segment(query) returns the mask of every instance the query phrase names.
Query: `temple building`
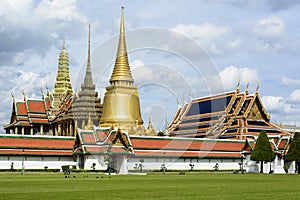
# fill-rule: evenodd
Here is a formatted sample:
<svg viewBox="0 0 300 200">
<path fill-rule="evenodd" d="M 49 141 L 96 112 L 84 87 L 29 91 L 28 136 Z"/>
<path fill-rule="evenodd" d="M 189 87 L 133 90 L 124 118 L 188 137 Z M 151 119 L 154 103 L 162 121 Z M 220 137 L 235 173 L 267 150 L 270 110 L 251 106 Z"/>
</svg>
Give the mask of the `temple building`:
<svg viewBox="0 0 300 200">
<path fill-rule="evenodd" d="M 4 126 L 5 131 L 6 129 L 6 134 L 27 135 L 37 135 L 35 134 L 42 135 L 47 134 L 52 132 L 52 127 L 50 122 L 51 116 L 51 99 L 49 96 L 45 96 L 42 91 L 42 99 L 28 99 L 23 91 L 24 99 L 22 100 L 16 100 L 12 94 L 12 101 L 13 99 L 11 118 L 9 124 Z"/>
<path fill-rule="evenodd" d="M 90 120 L 91 121 L 89 127 L 98 126 L 102 111 L 102 106 L 100 98 L 98 98 L 98 94 L 95 90 L 95 86 L 92 77 L 90 55 L 90 28 L 89 26 L 88 41 L 88 56 L 85 77 L 81 89 L 77 94 L 73 92 L 70 80 L 69 69 L 69 62 L 68 53 L 65 46 L 65 42 L 63 43 L 63 47 L 59 55 L 58 64 L 58 70 L 55 85 L 52 93 L 47 87 L 47 96 L 42 92 L 42 99 L 28 99 L 23 91 L 24 100 L 20 101 L 15 99 L 13 95 L 13 105 L 10 124 L 4 126 L 7 134 L 28 135 L 36 135 L 69 136 L 76 137 L 77 128 L 86 129 Z"/>
<path fill-rule="evenodd" d="M 194 99 L 180 107 L 178 109 L 172 121 L 167 129 L 169 136 L 174 137 L 213 138 L 246 139 L 256 139 L 262 130 L 266 131 L 269 137 L 276 140 L 283 136 L 290 136 L 291 134 L 283 130 L 278 126 L 270 122 L 270 116 L 266 111 L 259 96 L 258 87 L 254 94 L 249 94 L 247 85 L 245 92 L 240 92 L 238 86 L 235 91 Z"/>
<path fill-rule="evenodd" d="M 141 117 L 140 105 L 138 92 L 137 87 L 133 85 L 134 80 L 131 74 L 126 47 L 125 39 L 124 16 L 124 10 L 122 7 L 119 42 L 118 47 L 116 60 L 110 80 L 110 86 L 106 87 L 106 92 L 104 98 L 102 115 L 100 121 L 100 125 L 103 127 L 109 127 L 113 126 L 122 128 L 124 130 L 129 130 L 134 124 L 138 127 L 143 127 L 143 121 Z"/>
<path fill-rule="evenodd" d="M 14 162 L 20 168 L 21 164 L 20 158 L 26 156 L 25 168 L 42 168 L 46 165 L 55 169 L 59 168 L 62 164 L 75 165 L 80 169 L 90 170 L 92 169 L 112 171 L 119 174 L 126 174 L 132 171 L 136 172 L 158 170 L 212 170 L 217 168 L 221 170 L 245 170 L 249 172 L 258 172 L 260 165 L 250 159 L 251 152 L 255 147 L 256 139 L 261 131 L 266 131 L 272 148 L 276 157 L 273 162 L 264 164 L 265 172 L 271 168 L 276 173 L 285 173 L 284 168 L 289 168 L 289 173 L 294 170 L 295 165 L 287 165 L 283 159 L 288 150 L 293 135 L 270 121 L 270 116 L 265 109 L 259 96 L 258 87 L 254 94 L 249 94 L 248 85 L 243 93 L 238 87 L 233 91 L 193 99 L 178 108 L 172 121 L 165 131 L 165 136 L 158 136 L 152 125 L 151 117 L 147 128 L 143 127 L 138 90 L 134 83 L 129 64 L 125 41 L 124 8 L 122 8 L 119 41 L 116 59 L 102 105 L 97 93 L 93 82 L 90 55 L 90 26 L 88 40 L 88 57 L 84 81 L 78 93 L 72 91 L 69 74 L 68 54 L 64 45 L 59 57 L 58 72 L 53 94 L 47 89 L 47 95 L 42 94 L 42 99 L 28 99 L 24 93 L 24 100 L 18 102 L 13 96 L 13 105 L 10 123 L 4 127 L 7 134 L 0 136 L 0 168 L 8 169 L 9 163 Z"/>
</svg>

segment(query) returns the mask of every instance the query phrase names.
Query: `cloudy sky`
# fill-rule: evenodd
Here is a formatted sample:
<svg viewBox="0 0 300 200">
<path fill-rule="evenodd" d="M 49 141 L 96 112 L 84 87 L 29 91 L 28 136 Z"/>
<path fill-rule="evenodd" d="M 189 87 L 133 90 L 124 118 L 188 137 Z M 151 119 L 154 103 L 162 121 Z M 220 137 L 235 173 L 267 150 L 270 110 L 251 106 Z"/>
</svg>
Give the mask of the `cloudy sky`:
<svg viewBox="0 0 300 200">
<path fill-rule="evenodd" d="M 79 91 L 85 67 L 87 52 L 87 38 L 88 24 L 92 25 L 92 64 L 94 81 L 101 97 L 103 97 L 113 65 L 117 45 L 121 7 L 125 6 L 125 25 L 127 33 L 127 44 L 130 62 L 136 85 L 139 87 L 143 118 L 146 124 L 150 115 L 157 129 L 163 129 L 165 121 L 171 120 L 177 107 L 177 101 L 181 104 L 189 99 L 235 89 L 237 82 L 241 81 L 241 91 L 249 84 L 250 93 L 254 92 L 259 82 L 260 96 L 273 121 L 300 125 L 300 64 L 299 60 L 300 50 L 300 0 L 218 0 L 172 1 L 156 0 L 150 1 L 140 0 L 134 1 L 46 0 L 0 0 L 0 93 L 2 100 L 0 107 L 0 126 L 9 123 L 12 106 L 11 91 L 17 99 L 22 99 L 22 89 L 30 98 L 41 98 L 41 88 L 45 91 L 46 84 L 52 90 L 55 81 L 58 55 L 62 47 L 62 42 L 66 41 L 70 62 L 70 71 L 73 89 Z"/>
</svg>

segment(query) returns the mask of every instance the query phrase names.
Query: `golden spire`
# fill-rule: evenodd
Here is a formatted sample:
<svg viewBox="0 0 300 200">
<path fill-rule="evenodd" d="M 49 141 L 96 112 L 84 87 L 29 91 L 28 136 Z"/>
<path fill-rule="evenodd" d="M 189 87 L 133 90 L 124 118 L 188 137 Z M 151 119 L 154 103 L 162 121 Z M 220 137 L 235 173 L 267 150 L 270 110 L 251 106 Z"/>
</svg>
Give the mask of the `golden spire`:
<svg viewBox="0 0 300 200">
<path fill-rule="evenodd" d="M 54 110 L 52 111 L 57 111 L 59 107 L 59 105 L 63 97 L 68 93 L 72 94 L 73 93 L 70 79 L 69 70 L 69 58 L 68 53 L 66 49 L 66 45 L 64 40 L 63 42 L 63 46 L 61 51 L 59 55 L 58 64 L 58 70 L 55 83 L 53 92 L 54 102 L 53 107 L 54 105 Z"/>
<path fill-rule="evenodd" d="M 124 9 L 122 6 L 122 12 L 120 30 L 120 34 L 117 55 L 114 68 L 110 80 L 110 86 L 106 87 L 106 91 L 103 102 L 103 111 L 100 120 L 100 125 L 103 127 L 119 126 L 122 130 L 131 130 L 132 127 L 138 125 L 138 126 L 143 125 L 143 121 L 141 117 L 139 98 L 138 94 L 137 87 L 133 85 L 133 78 L 131 74 L 127 53 L 125 41 L 124 20 Z M 139 134 L 138 132 L 133 134 Z"/>
<path fill-rule="evenodd" d="M 118 45 L 117 56 L 115 64 L 112 75 L 110 79 L 110 83 L 113 85 L 131 85 L 133 84 L 133 80 L 130 69 L 126 47 L 125 37 L 124 18 L 124 7 L 122 7 L 122 11 L 120 29 L 119 43 Z"/>
</svg>

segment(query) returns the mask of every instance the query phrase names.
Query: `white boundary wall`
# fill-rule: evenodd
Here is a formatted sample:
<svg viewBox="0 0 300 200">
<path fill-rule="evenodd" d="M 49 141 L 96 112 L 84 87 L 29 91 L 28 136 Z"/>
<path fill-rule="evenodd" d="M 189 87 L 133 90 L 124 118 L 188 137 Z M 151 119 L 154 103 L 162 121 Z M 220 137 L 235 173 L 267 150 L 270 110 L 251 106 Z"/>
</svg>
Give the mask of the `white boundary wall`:
<svg viewBox="0 0 300 200">
<path fill-rule="evenodd" d="M 76 165 L 76 162 L 75 162 L 73 157 L 69 156 L 68 157 L 56 156 L 23 156 L 25 157 L 19 156 L 0 156 L 0 169 L 11 169 L 11 165 L 13 162 L 13 168 L 16 169 L 22 169 L 22 160 L 24 160 L 24 163 L 25 169 L 44 169 L 46 165 L 49 169 L 61 169 L 62 164 L 63 165 Z"/>
<path fill-rule="evenodd" d="M 162 157 L 157 158 L 153 157 L 155 158 L 130 158 L 128 161 L 128 169 L 131 170 L 137 170 L 140 164 L 141 164 L 140 160 L 141 159 L 145 160 L 142 164 L 143 166 L 143 170 L 160 170 L 164 162 L 167 169 L 168 170 L 190 170 L 191 168 L 190 164 L 194 165 L 193 170 L 214 170 L 217 163 L 218 163 L 219 170 L 239 170 L 240 168 L 239 162 L 240 163 L 240 159 L 199 159 L 167 158 L 160 158 Z"/>
</svg>

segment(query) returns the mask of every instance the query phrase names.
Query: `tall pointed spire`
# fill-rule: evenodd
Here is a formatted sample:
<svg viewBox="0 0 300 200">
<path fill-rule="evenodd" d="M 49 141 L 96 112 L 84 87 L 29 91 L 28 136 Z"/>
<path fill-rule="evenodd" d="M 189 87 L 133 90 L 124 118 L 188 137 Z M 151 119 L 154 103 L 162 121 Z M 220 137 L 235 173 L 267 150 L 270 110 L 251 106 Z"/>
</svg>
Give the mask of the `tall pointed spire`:
<svg viewBox="0 0 300 200">
<path fill-rule="evenodd" d="M 93 85 L 93 83 L 91 71 L 91 66 L 90 51 L 90 31 L 91 27 L 89 24 L 88 40 L 88 52 L 87 65 L 85 77 L 84 81 L 84 85 Z"/>
<path fill-rule="evenodd" d="M 61 51 L 59 55 L 58 64 L 58 70 L 56 80 L 56 84 L 55 82 L 53 93 L 54 99 L 54 103 L 53 107 L 54 107 L 53 111 L 56 112 L 59 108 L 60 103 L 62 99 L 67 93 L 71 94 L 73 93 L 71 84 L 70 80 L 69 69 L 69 60 L 68 53 L 66 49 L 66 45 L 64 40 L 63 42 L 63 46 Z"/>
<path fill-rule="evenodd" d="M 98 94 L 95 90 L 95 86 L 93 82 L 92 76 L 91 63 L 91 55 L 90 46 L 91 40 L 90 33 L 91 27 L 89 24 L 88 39 L 88 53 L 86 71 L 83 84 L 81 84 L 81 89 L 78 93 L 77 91 L 76 97 L 72 106 L 73 117 L 78 125 L 79 128 L 84 129 L 88 127 L 90 127 L 87 129 L 93 128 L 92 124 L 98 126 L 99 120 L 101 116 L 102 110 L 101 100 L 102 99 L 98 98 Z M 84 126 L 83 124 L 88 124 L 88 126 Z"/>
<path fill-rule="evenodd" d="M 115 64 L 112 75 L 110 79 L 110 83 L 113 85 L 124 85 L 122 84 L 128 85 L 132 85 L 133 83 L 133 78 L 131 74 L 130 67 L 129 65 L 127 52 L 125 38 L 124 16 L 124 7 L 122 7 L 121 21 L 120 28 L 119 44 L 118 45 L 117 56 Z"/>
<path fill-rule="evenodd" d="M 130 69 L 126 47 L 125 39 L 124 16 L 124 8 L 122 7 L 121 21 L 120 26 L 120 34 L 118 47 L 116 59 L 114 67 L 113 72 L 110 79 L 110 86 L 106 87 L 106 92 L 104 97 L 103 106 L 103 110 L 102 115 L 100 121 L 100 126 L 105 127 L 117 126 L 124 130 L 131 130 L 132 126 L 139 125 L 143 125 L 143 121 L 141 117 L 139 98 L 138 94 L 137 87 L 133 85 L 133 78 Z M 139 134 L 137 131 L 135 134 Z"/>
</svg>

